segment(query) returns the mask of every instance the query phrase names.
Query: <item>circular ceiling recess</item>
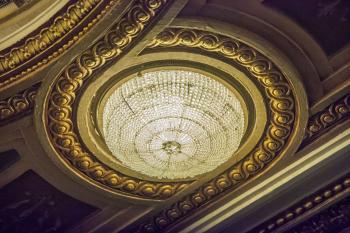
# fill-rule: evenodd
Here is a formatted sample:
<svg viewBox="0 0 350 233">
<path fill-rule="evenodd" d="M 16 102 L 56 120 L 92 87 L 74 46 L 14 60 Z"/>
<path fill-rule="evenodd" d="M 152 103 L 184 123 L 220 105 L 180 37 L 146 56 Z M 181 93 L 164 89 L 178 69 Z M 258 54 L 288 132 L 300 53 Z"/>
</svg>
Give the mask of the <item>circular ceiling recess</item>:
<svg viewBox="0 0 350 233">
<path fill-rule="evenodd" d="M 102 115 L 102 127 L 104 140 L 112 155 L 126 167 L 142 174 L 160 179 L 188 179 L 212 171 L 220 165 L 230 159 L 239 146 L 245 131 L 245 115 L 240 102 L 232 88 L 220 81 L 196 72 L 180 70 L 164 70 L 160 71 L 151 71 L 138 75 L 119 85 L 107 98 Z"/>
<path fill-rule="evenodd" d="M 206 200 L 255 178 L 277 163 L 279 159 L 293 154 L 299 146 L 307 124 L 307 105 L 307 99 L 298 73 L 291 63 L 272 46 L 267 51 L 261 41 L 229 32 L 223 34 L 192 28 L 168 28 L 153 39 L 140 54 L 127 56 L 119 61 L 119 57 L 139 41 L 133 33 L 126 32 L 123 19 L 116 33 L 107 30 L 103 37 L 90 45 L 61 70 L 53 69 L 54 76 L 44 80 L 37 95 L 34 118 L 41 145 L 52 161 L 66 173 L 88 187 L 113 196 L 145 202 L 162 201 L 184 192 L 196 191 L 187 198 L 185 206 L 198 206 L 195 196 L 199 196 Z M 126 41 L 124 47 L 117 46 L 114 41 Z"/>
</svg>

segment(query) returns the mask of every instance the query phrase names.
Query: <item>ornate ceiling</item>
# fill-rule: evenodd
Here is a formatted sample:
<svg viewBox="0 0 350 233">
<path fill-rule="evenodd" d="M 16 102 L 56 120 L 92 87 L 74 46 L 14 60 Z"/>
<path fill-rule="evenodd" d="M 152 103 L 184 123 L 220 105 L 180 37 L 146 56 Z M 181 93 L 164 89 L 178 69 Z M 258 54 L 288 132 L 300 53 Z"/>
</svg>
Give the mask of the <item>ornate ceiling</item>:
<svg viewBox="0 0 350 233">
<path fill-rule="evenodd" d="M 297 2 L 293 1 L 226 0 L 95 0 L 55 1 L 0 1 L 0 56 L 0 226 L 0 232 L 273 232 L 339 232 L 349 227 L 348 195 L 350 184 L 348 167 L 350 147 L 350 37 L 350 6 L 346 0 Z"/>
</svg>

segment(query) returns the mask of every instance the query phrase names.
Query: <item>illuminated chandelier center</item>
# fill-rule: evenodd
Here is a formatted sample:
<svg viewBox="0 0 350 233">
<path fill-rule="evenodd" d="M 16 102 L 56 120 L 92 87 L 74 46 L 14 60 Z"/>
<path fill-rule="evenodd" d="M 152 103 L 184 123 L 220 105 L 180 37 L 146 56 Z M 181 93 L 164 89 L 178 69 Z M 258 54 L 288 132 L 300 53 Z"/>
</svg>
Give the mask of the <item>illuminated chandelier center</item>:
<svg viewBox="0 0 350 233">
<path fill-rule="evenodd" d="M 174 141 L 167 141 L 162 144 L 162 149 L 169 155 L 173 155 L 177 154 L 181 152 L 181 146 L 178 142 Z"/>
<path fill-rule="evenodd" d="M 233 91 L 223 83 L 196 72 L 177 70 L 147 72 L 132 78 L 118 86 L 108 98 L 103 110 L 103 134 L 107 147 L 120 163 L 126 167 L 142 174 L 161 179 L 179 179 L 192 178 L 196 176 L 213 170 L 230 159 L 239 146 L 244 133 L 244 114 L 240 102 Z"/>
</svg>

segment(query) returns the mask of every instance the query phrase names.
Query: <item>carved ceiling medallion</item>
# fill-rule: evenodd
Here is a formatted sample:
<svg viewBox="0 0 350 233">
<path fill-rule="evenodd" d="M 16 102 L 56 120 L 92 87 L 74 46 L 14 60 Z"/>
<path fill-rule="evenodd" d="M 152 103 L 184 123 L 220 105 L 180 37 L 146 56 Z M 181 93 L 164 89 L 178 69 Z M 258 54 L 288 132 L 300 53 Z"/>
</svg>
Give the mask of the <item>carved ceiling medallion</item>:
<svg viewBox="0 0 350 233">
<path fill-rule="evenodd" d="M 300 117 L 299 112 L 306 107 L 302 98 L 295 95 L 296 78 L 287 76 L 268 58 L 254 48 L 234 38 L 200 30 L 173 28 L 168 28 L 151 41 L 141 54 L 135 57 L 125 58 L 119 62 L 118 58 L 136 43 L 137 39 L 141 38 L 144 30 L 154 19 L 166 4 L 165 1 L 145 1 L 146 3 L 133 5 L 117 25 L 113 26 L 105 35 L 78 56 L 55 77 L 44 81 L 40 91 L 36 111 L 36 126 L 45 149 L 54 161 L 63 169 L 78 179 L 105 192 L 138 200 L 162 200 L 167 199 L 186 189 L 195 190 L 192 194 L 186 197 L 186 203 L 174 211 L 183 214 L 186 210 L 202 204 L 226 190 L 236 187 L 265 170 L 267 166 L 282 156 L 289 150 L 295 150 L 302 138 L 303 127 L 306 123 L 306 117 Z M 111 96 L 130 82 L 141 75 L 170 71 L 193 73 L 202 80 L 206 78 L 213 84 L 235 97 L 238 106 L 235 113 L 242 112 L 238 118 L 240 137 L 235 146 L 226 150 L 227 158 L 203 173 L 197 173 L 171 176 L 160 173 L 148 173 L 141 169 L 132 169 L 131 165 L 125 165 L 129 158 L 122 159 L 116 155 L 124 150 L 119 149 L 114 151 L 111 138 L 106 138 L 107 133 L 104 125 L 103 112 Z M 153 142 L 164 152 L 162 156 L 176 153 L 180 154 L 184 149 L 181 143 L 170 136 L 167 140 Z M 208 109 L 198 115 L 216 118 L 220 124 L 225 120 Z M 232 133 L 230 128 L 224 124 L 227 135 L 238 135 Z M 206 133 L 199 127 L 199 137 Z M 209 96 L 208 102 L 216 99 Z M 190 85 L 187 77 L 186 83 Z"/>
<path fill-rule="evenodd" d="M 218 81 L 196 72 L 175 69 L 141 73 L 117 86 L 115 90 L 104 98 L 104 104 L 98 111 L 102 119 L 100 133 L 109 149 L 115 157 L 128 167 L 143 174 L 162 179 L 190 179 L 211 171 L 221 164 L 226 162 L 238 148 L 244 133 L 245 114 L 240 102 L 235 93 Z"/>
<path fill-rule="evenodd" d="M 111 76 L 104 74 L 87 82 L 84 91 L 80 96 L 79 103 L 77 107 L 77 121 L 75 122 L 84 143 L 95 156 L 105 164 L 132 177 L 139 177 L 146 180 L 161 182 L 175 182 L 185 184 L 199 180 L 204 175 L 214 176 L 216 167 L 222 170 L 235 161 L 242 159 L 256 144 L 264 131 L 265 124 L 257 124 L 257 120 L 264 123 L 267 118 L 262 95 L 252 82 L 248 81 L 243 73 L 231 67 L 236 77 L 212 67 L 202 61 L 196 62 L 185 60 L 164 60 L 164 52 L 157 55 L 153 54 L 133 58 L 134 66 L 128 62 L 128 67 Z M 198 148 L 192 153 L 197 153 L 196 158 L 203 156 L 199 175 L 189 176 L 195 172 L 195 167 L 186 173 L 177 173 L 177 166 L 188 166 L 177 164 L 168 174 L 177 174 L 176 176 L 160 177 L 149 175 L 145 172 L 138 172 L 130 166 L 125 166 L 125 162 L 132 162 L 132 158 L 115 159 L 119 156 L 111 147 L 123 140 L 131 140 L 130 146 L 137 148 L 130 151 L 134 156 L 142 158 L 142 153 L 136 152 L 138 147 L 148 143 L 154 143 L 155 148 L 159 144 L 153 155 L 149 154 L 146 163 L 139 163 L 148 166 L 157 166 L 151 156 L 165 156 L 170 159 L 165 153 L 172 148 L 176 150 L 176 143 L 182 144 L 179 139 L 182 134 L 184 141 L 187 137 L 190 148 L 184 148 L 185 153 L 191 153 L 191 148 L 196 142 L 204 147 Z M 122 130 L 117 130 L 116 138 L 106 139 L 111 141 L 106 143 L 104 124 L 106 117 L 104 111 L 108 106 L 110 98 L 115 96 L 120 87 L 124 87 L 124 93 L 122 100 L 129 104 L 123 104 L 128 110 L 120 116 L 113 126 L 130 127 L 136 129 Z M 167 73 L 168 77 L 157 78 L 158 81 L 147 85 L 148 89 L 144 87 L 135 90 L 144 91 L 154 91 L 161 94 L 167 101 L 163 104 L 155 97 L 150 99 L 150 103 L 144 103 L 138 107 L 137 106 L 142 100 L 132 100 L 137 97 L 138 91 L 131 91 L 133 85 L 141 84 L 144 79 L 144 74 L 160 74 Z M 209 96 L 213 90 L 206 89 L 204 94 L 203 89 L 211 84 L 220 89 L 222 93 L 216 92 L 216 94 L 221 95 L 220 100 L 224 105 L 220 109 L 227 112 L 214 112 L 209 108 L 214 108 L 214 96 Z M 235 142 L 236 149 L 228 147 L 220 147 L 222 140 L 229 140 L 230 135 L 236 137 L 235 132 L 227 132 L 229 127 L 239 130 L 242 138 Z M 208 165 L 208 161 L 214 162 L 219 150 L 215 152 L 214 158 L 207 158 L 211 152 L 200 152 L 205 149 L 226 149 L 227 160 L 223 159 L 223 155 L 217 157 L 216 165 Z M 168 85 L 164 88 L 164 82 L 170 84 L 180 78 L 170 76 L 175 71 L 186 75 L 182 86 L 178 83 L 184 90 L 177 90 L 176 85 L 172 87 Z M 137 145 L 138 135 L 152 136 L 153 139 Z M 175 141 L 169 145 L 166 137 L 173 138 L 173 133 L 168 129 L 177 130 L 176 135 L 179 142 Z M 138 109 L 145 115 L 134 122 L 132 118 Z M 259 97 L 255 102 L 247 90 L 247 86 Z M 225 123 L 224 114 L 237 118 L 234 122 L 230 119 Z M 171 161 L 185 159 L 181 153 L 181 148 L 179 148 L 178 157 Z M 185 59 L 187 54 L 178 54 L 177 59 Z M 224 104 L 224 95 L 228 96 L 230 102 Z M 155 120 L 146 121 L 150 117 L 155 117 Z M 210 104 L 205 106 L 205 100 L 209 100 Z M 241 120 L 241 125 L 233 126 Z M 182 96 L 185 102 L 180 105 Z M 148 107 L 153 104 L 159 104 L 154 107 Z M 233 108 L 232 104 L 240 105 Z M 207 140 L 206 145 L 201 140 Z M 154 138 L 158 133 L 162 135 Z M 119 133 L 125 134 L 122 138 Z M 193 136 L 186 137 L 187 133 Z M 189 74 L 196 75 L 191 78 Z M 159 175 L 165 174 L 163 170 Z M 177 124 L 177 119 L 182 119 Z M 172 80 L 166 80 L 169 76 Z M 129 90 L 130 95 L 125 94 Z M 243 138 L 244 142 L 238 142 Z M 122 156 L 128 156 L 127 152 Z M 135 136 L 132 131 L 136 130 Z M 243 83 L 239 81 L 246 79 Z M 112 67 L 110 72 L 114 72 Z M 204 84 L 200 82 L 210 82 Z M 237 117 L 242 117 L 239 121 Z M 210 121 L 205 123 L 201 121 Z"/>
</svg>

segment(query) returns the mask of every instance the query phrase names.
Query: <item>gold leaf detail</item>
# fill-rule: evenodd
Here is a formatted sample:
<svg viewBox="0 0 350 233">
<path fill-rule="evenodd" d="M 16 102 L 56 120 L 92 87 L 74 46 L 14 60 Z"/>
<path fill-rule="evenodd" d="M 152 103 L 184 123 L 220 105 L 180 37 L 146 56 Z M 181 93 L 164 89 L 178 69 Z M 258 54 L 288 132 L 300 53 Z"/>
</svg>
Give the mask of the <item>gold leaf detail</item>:
<svg viewBox="0 0 350 233">
<path fill-rule="evenodd" d="M 111 6 L 117 3 L 119 1 L 110 0 L 106 2 L 99 0 L 80 0 L 75 3 L 67 6 L 64 13 L 56 17 L 50 25 L 41 29 L 39 33 L 33 37 L 28 37 L 21 45 L 14 47 L 6 54 L 0 54 L 0 88 L 5 87 L 14 82 L 19 80 L 29 73 L 34 71 L 56 58 L 63 53 L 85 34 L 88 30 L 98 22 Z M 99 8 L 100 5 L 104 7 L 91 22 L 84 22 L 85 18 L 95 10 Z M 50 53 L 49 49 L 67 37 L 67 39 L 69 34 L 72 39 L 57 47 L 57 49 Z M 78 32 L 73 35 L 70 35 L 77 27 L 82 25 L 83 21 L 85 26 Z M 22 69 L 23 64 L 31 64 L 30 68 Z M 33 60 L 40 57 L 41 61 L 34 63 L 29 63 Z"/>
<path fill-rule="evenodd" d="M 311 142 L 316 138 L 329 130 L 333 126 L 349 118 L 350 116 L 350 94 L 347 94 L 342 98 L 330 105 L 325 109 L 312 116 L 309 120 L 304 139 L 302 145 L 302 147 Z"/>
<path fill-rule="evenodd" d="M 220 35 L 204 31 L 188 29 L 168 28 L 162 32 L 148 45 L 148 49 L 158 48 L 184 48 L 199 49 L 208 53 L 215 53 L 230 60 L 235 65 L 246 69 L 251 77 L 256 79 L 261 86 L 265 91 L 264 95 L 267 99 L 269 115 L 271 116 L 265 133 L 261 141 L 247 157 L 207 183 L 203 185 L 191 194 L 186 196 L 181 200 L 158 214 L 150 221 L 140 225 L 134 232 L 142 232 L 146 231 L 155 232 L 162 230 L 195 209 L 205 204 L 228 189 L 232 189 L 236 187 L 264 169 L 272 160 L 278 156 L 283 149 L 292 131 L 294 125 L 295 109 L 294 98 L 291 87 L 287 80 L 274 64 L 261 54 L 252 48 L 237 40 Z M 161 217 L 168 224 L 160 224 L 155 220 Z M 176 218 L 168 214 L 170 213 L 176 213 Z"/>
<path fill-rule="evenodd" d="M 69 160 L 70 165 L 74 167 L 89 177 L 101 184 L 109 187 L 119 192 L 133 196 L 146 198 L 159 199 L 164 199 L 170 197 L 187 186 L 189 182 L 170 183 L 154 182 L 146 181 L 136 178 L 130 177 L 119 172 L 111 169 L 98 161 L 95 157 L 84 150 L 74 126 L 72 118 L 76 97 L 87 79 L 89 79 L 96 70 L 106 65 L 107 60 L 115 59 L 130 46 L 135 39 L 143 32 L 145 28 L 162 8 L 165 6 L 165 0 L 140 0 L 135 3 L 121 19 L 118 24 L 113 26 L 102 38 L 76 58 L 60 75 L 56 80 L 49 96 L 47 124 L 49 135 L 54 146 L 59 155 Z"/>
<path fill-rule="evenodd" d="M 29 113 L 31 113 L 34 107 L 34 100 L 40 85 L 38 84 L 37 84 L 17 94 L 6 99 L 0 101 L 0 125 L 2 125 L 12 120 L 17 119 Z"/>
</svg>

